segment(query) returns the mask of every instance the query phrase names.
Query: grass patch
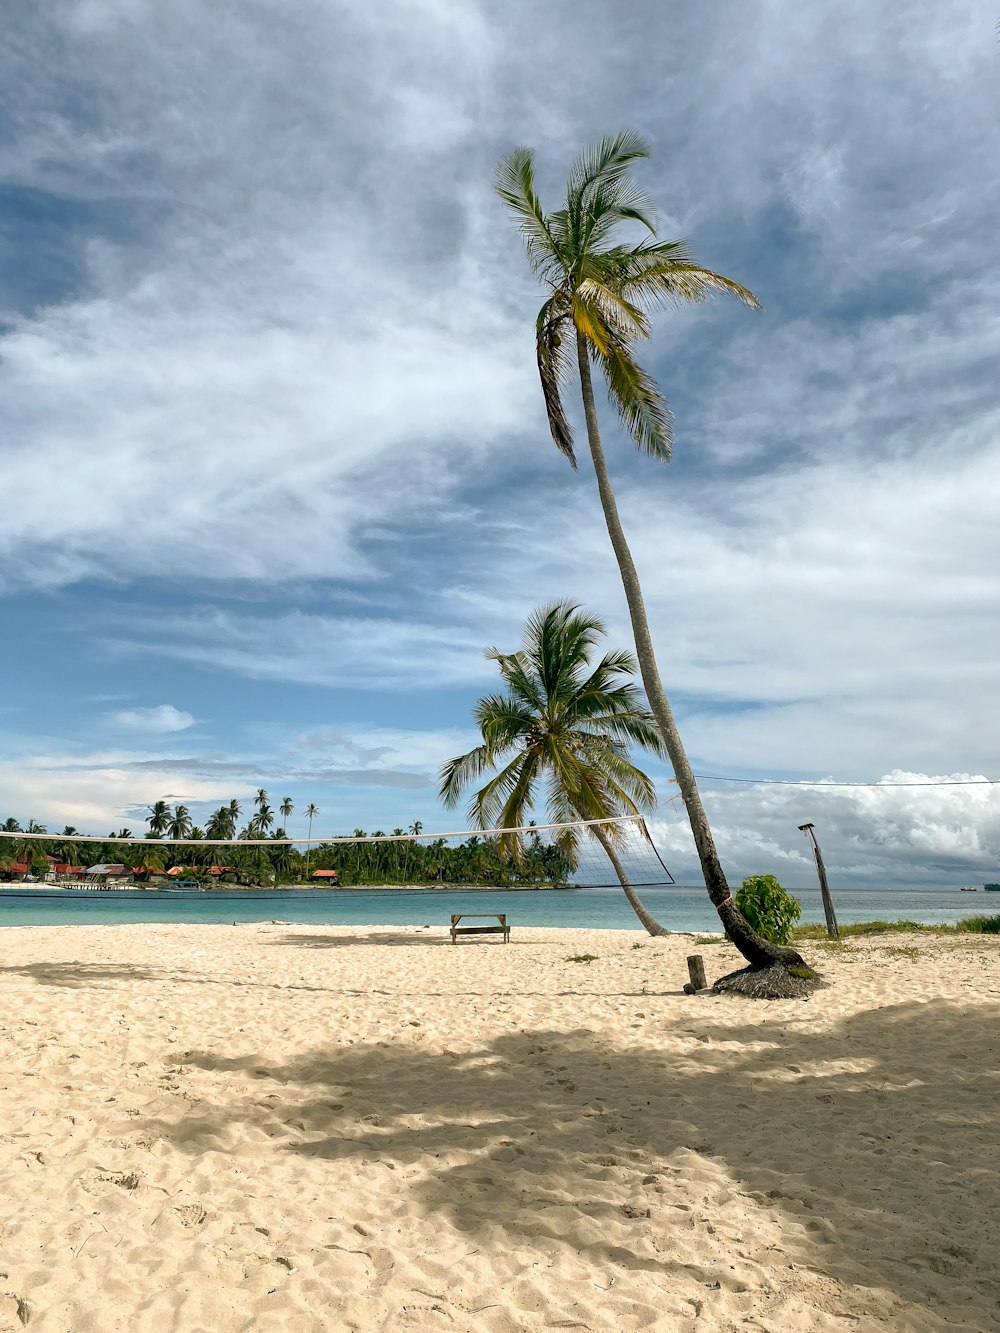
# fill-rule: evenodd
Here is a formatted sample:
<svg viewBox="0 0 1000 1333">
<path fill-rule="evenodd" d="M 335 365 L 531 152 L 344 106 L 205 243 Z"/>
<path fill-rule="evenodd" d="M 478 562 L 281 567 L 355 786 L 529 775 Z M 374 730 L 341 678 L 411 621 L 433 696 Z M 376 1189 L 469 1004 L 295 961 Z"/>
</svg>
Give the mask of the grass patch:
<svg viewBox="0 0 1000 1333">
<path fill-rule="evenodd" d="M 712 935 L 710 936 L 697 936 L 693 942 L 698 945 L 717 945 L 726 943 L 725 935 Z"/>
<path fill-rule="evenodd" d="M 995 915 L 982 915 L 964 919 L 955 924 L 954 931 L 957 933 L 1000 934 L 1000 914 Z"/>
<path fill-rule="evenodd" d="M 568 956 L 564 961 L 579 963 L 589 963 L 598 959 L 598 955 L 588 954 Z"/>
<path fill-rule="evenodd" d="M 643 948 L 643 943 L 635 943 L 630 947 L 634 950 L 638 950 Z"/>
<path fill-rule="evenodd" d="M 898 957 L 904 957 L 913 960 L 918 958 L 920 954 L 919 949 L 915 946 L 900 946 L 888 945 L 881 948 L 879 952 L 887 956 Z"/>
<path fill-rule="evenodd" d="M 978 934 L 1000 934 L 1000 914 L 966 918 L 954 924 L 928 924 L 905 920 L 890 921 L 876 920 L 839 926 L 841 941 L 829 941 L 825 925 L 812 924 L 795 927 L 793 931 L 793 940 L 811 940 L 820 941 L 836 947 L 845 937 L 867 936 L 892 933 L 949 934 L 973 933 Z"/>
</svg>

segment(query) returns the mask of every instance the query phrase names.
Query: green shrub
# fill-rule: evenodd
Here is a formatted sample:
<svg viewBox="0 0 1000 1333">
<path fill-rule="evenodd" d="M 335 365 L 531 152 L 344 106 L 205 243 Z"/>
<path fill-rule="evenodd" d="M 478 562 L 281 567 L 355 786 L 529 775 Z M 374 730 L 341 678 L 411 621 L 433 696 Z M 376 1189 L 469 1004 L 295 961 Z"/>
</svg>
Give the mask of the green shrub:
<svg viewBox="0 0 1000 1333">
<path fill-rule="evenodd" d="M 735 904 L 750 925 L 765 939 L 780 944 L 788 943 L 792 928 L 802 912 L 798 901 L 788 893 L 773 875 L 747 876 L 735 896 Z"/>
</svg>

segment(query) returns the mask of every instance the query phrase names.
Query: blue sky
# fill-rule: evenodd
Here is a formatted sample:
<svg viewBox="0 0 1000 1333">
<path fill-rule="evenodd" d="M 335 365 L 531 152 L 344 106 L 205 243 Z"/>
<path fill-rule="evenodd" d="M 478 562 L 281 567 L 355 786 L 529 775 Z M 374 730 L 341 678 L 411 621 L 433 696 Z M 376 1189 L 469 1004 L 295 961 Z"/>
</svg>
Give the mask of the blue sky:
<svg viewBox="0 0 1000 1333">
<path fill-rule="evenodd" d="M 675 460 L 665 468 L 638 457 L 604 418 L 621 507 L 646 587 L 663 673 L 697 772 L 879 783 L 878 788 L 813 791 L 707 784 L 706 797 L 732 877 L 771 869 L 792 884 L 812 875 L 797 823 L 815 820 L 832 873 L 853 884 L 994 878 L 1000 862 L 1000 795 L 987 786 L 916 790 L 901 780 L 999 774 L 997 740 L 1000 279 L 995 261 L 1000 57 L 991 9 L 954 0 L 905 7 L 727 0 L 715 5 L 422 1 L 365 7 L 329 0 L 219 7 L 202 0 L 69 0 L 24 11 L 0 60 L 0 445 L 5 502 L 0 527 L 0 612 L 6 632 L 0 712 L 0 814 L 96 830 L 140 822 L 153 799 L 184 800 L 197 815 L 266 785 L 273 795 L 320 806 L 319 831 L 456 825 L 434 798 L 439 764 L 471 743 L 470 706 L 494 682 L 482 649 L 514 646 L 533 606 L 566 595 L 605 616 L 616 644 L 629 632 L 591 477 L 570 471 L 549 441 L 534 371 L 531 324 L 541 298 L 490 186 L 495 161 L 518 142 L 533 145 L 552 205 L 577 149 L 606 131 L 635 126 L 655 149 L 640 175 L 658 205 L 663 235 L 688 237 L 699 259 L 754 289 L 763 313 L 726 303 L 660 316 L 645 358 L 675 410 Z M 663 799 L 657 837 L 678 877 L 693 877 L 693 851 L 666 772 L 656 770 Z"/>
</svg>

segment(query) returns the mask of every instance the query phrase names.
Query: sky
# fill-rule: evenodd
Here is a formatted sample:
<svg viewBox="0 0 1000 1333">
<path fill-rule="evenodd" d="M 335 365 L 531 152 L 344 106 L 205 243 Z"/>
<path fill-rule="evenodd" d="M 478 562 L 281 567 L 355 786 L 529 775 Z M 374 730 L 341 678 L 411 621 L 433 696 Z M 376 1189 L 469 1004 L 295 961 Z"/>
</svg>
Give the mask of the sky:
<svg viewBox="0 0 1000 1333">
<path fill-rule="evenodd" d="M 435 797 L 440 764 L 476 743 L 470 709 L 497 681 L 485 648 L 513 649 L 534 606 L 564 596 L 605 618 L 611 647 L 629 646 L 629 625 L 591 474 L 572 471 L 549 440 L 534 364 L 533 321 L 542 297 L 491 185 L 495 162 L 519 143 L 535 148 L 544 202 L 554 208 L 576 152 L 605 133 L 635 127 L 654 151 L 636 173 L 656 203 L 662 236 L 688 239 L 699 261 L 753 289 L 762 312 L 727 301 L 659 315 L 642 356 L 674 410 L 675 456 L 666 466 L 637 455 L 601 401 L 606 451 L 649 605 L 660 668 L 696 773 L 745 780 L 702 784 L 729 877 L 770 871 L 792 886 L 815 882 L 800 823 L 814 822 L 834 884 L 958 884 L 1000 877 L 1000 788 L 928 782 L 998 777 L 1000 529 L 1000 271 L 996 263 L 1000 54 L 993 7 L 956 0 L 898 6 L 723 0 L 713 6 L 601 0 L 416 0 L 211 3 L 207 0 L 49 0 L 19 6 L 0 55 L 0 536 L 0 815 L 100 833 L 142 823 L 153 800 L 183 801 L 201 823 L 223 800 L 292 797 L 291 834 L 304 835 L 306 803 L 320 807 L 315 833 L 468 826 Z M 696 880 L 697 861 L 669 770 L 645 760 L 658 785 L 657 842 L 678 879 Z"/>
</svg>

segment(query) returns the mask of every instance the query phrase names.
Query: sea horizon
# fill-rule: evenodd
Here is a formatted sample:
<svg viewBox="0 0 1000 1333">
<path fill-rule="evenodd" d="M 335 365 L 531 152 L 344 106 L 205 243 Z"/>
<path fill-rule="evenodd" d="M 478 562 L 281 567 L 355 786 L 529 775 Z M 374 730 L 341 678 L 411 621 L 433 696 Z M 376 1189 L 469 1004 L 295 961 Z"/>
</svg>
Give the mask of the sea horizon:
<svg viewBox="0 0 1000 1333">
<path fill-rule="evenodd" d="M 166 890 L 80 890 L 41 884 L 0 890 L 0 927 L 123 924 L 226 924 L 281 919 L 300 924 L 345 925 L 445 926 L 452 913 L 506 913 L 514 926 L 643 930 L 619 887 L 572 887 L 565 889 L 420 888 L 258 889 L 217 889 L 188 893 Z M 845 925 L 868 920 L 910 920 L 929 925 L 950 925 L 965 917 L 1000 912 L 1000 895 L 962 893 L 958 886 L 945 889 L 930 887 L 873 887 L 836 891 L 833 896 L 838 921 Z M 666 928 L 683 932 L 718 932 L 719 920 L 703 886 L 678 885 L 637 888 L 644 905 Z M 819 890 L 788 888 L 801 905 L 801 924 L 825 923 Z"/>
</svg>

